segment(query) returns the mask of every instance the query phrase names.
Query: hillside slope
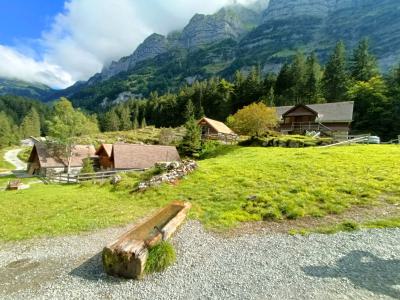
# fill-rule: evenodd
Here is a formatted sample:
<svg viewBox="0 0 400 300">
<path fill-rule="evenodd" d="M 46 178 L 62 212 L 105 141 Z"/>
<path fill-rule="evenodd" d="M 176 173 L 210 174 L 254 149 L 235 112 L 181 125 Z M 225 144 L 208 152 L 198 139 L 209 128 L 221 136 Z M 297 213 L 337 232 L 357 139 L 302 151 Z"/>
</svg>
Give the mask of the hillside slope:
<svg viewBox="0 0 400 300">
<path fill-rule="evenodd" d="M 232 76 L 237 69 L 245 69 L 255 65 L 260 65 L 264 72 L 277 71 L 282 64 L 291 59 L 298 49 L 307 53 L 315 51 L 323 63 L 337 41 L 342 39 L 350 49 L 363 37 L 370 37 L 372 49 L 384 71 L 400 58 L 400 3 L 396 0 L 383 0 L 378 2 L 373 0 L 293 0 L 289 1 L 271 0 L 269 6 L 264 0 L 264 6 L 250 9 L 239 5 L 230 6 L 222 9 L 214 15 L 195 15 L 181 32 L 174 32 L 167 36 L 153 34 L 138 47 L 131 56 L 125 57 L 105 68 L 101 73 L 94 76 L 87 82 L 71 87 L 61 93 L 72 97 L 75 104 L 89 108 L 97 107 L 122 101 L 126 98 L 140 98 L 148 95 L 152 90 L 162 93 L 198 79 L 207 78 L 214 75 L 228 77 Z"/>
</svg>

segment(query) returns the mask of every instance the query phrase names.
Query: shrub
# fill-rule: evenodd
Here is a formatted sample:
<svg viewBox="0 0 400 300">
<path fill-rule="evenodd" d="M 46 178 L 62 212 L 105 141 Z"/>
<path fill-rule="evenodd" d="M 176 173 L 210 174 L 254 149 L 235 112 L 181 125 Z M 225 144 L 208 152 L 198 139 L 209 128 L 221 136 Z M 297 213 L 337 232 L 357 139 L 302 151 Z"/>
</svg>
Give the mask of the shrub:
<svg viewBox="0 0 400 300">
<path fill-rule="evenodd" d="M 83 159 L 83 166 L 80 172 L 82 174 L 90 174 L 95 172 L 93 166 L 93 162 L 91 158 L 90 157 L 86 157 L 88 158 Z"/>
<path fill-rule="evenodd" d="M 159 144 L 162 145 L 172 145 L 176 143 L 177 141 L 177 137 L 174 130 L 171 128 L 162 128 L 160 131 L 159 140 Z"/>
<path fill-rule="evenodd" d="M 174 263 L 176 259 L 176 255 L 175 250 L 172 244 L 168 242 L 164 241 L 149 250 L 149 253 L 145 268 L 145 273 L 150 274 L 156 272 L 161 272 Z"/>
</svg>

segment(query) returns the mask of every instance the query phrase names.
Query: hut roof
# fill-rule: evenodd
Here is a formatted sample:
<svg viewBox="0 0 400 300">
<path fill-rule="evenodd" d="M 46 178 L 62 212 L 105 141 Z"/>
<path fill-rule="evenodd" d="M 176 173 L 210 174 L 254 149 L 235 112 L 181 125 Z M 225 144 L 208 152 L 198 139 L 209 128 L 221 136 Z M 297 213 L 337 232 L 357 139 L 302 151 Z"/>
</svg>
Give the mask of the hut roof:
<svg viewBox="0 0 400 300">
<path fill-rule="evenodd" d="M 307 105 L 303 105 L 309 108 L 313 111 L 317 112 L 321 122 L 352 122 L 353 116 L 354 102 L 338 102 L 334 103 L 315 104 Z M 276 107 L 277 114 L 279 119 L 286 113 L 291 110 L 292 110 L 297 106 L 283 106 L 279 107 Z"/>
<path fill-rule="evenodd" d="M 66 158 L 55 150 L 50 147 L 46 143 L 38 142 L 34 146 L 29 159 L 29 162 L 33 162 L 35 153 L 36 153 L 42 168 L 62 168 L 68 166 L 68 162 Z M 83 159 L 95 156 L 95 149 L 93 145 L 75 145 L 72 151 L 71 167 L 81 167 L 83 164 Z"/>
<path fill-rule="evenodd" d="M 215 130 L 219 133 L 236 135 L 235 134 L 235 132 L 233 131 L 226 125 L 222 122 L 211 119 L 204 117 L 199 122 L 199 124 L 204 121 L 209 125 Z"/>
<path fill-rule="evenodd" d="M 157 162 L 161 162 L 180 161 L 180 157 L 176 148 L 171 146 L 146 145 L 126 144 L 114 144 L 113 149 L 112 155 L 115 169 L 147 169 L 153 167 Z"/>
<path fill-rule="evenodd" d="M 103 148 L 106 153 L 109 158 L 110 157 L 112 156 L 112 152 L 113 146 L 112 144 L 102 144 L 98 150 L 97 150 L 95 154 L 98 156 Z"/>
</svg>

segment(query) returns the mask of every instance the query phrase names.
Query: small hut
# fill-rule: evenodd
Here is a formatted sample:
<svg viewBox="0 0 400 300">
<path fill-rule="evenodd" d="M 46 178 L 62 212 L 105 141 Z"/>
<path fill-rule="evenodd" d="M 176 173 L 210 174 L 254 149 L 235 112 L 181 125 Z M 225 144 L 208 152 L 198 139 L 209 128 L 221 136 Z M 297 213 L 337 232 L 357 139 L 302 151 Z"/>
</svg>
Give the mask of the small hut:
<svg viewBox="0 0 400 300">
<path fill-rule="evenodd" d="M 97 157 L 98 156 L 100 168 L 103 170 L 109 170 L 113 169 L 112 155 L 113 145 L 111 144 L 102 144 L 96 152 Z"/>
<path fill-rule="evenodd" d="M 61 154 L 51 148 L 47 143 L 37 142 L 33 147 L 28 162 L 28 174 L 32 175 L 36 175 L 47 176 L 51 173 L 52 174 L 57 174 L 66 172 L 68 168 L 68 160 Z M 83 165 L 83 160 L 89 157 L 91 158 L 95 157 L 95 149 L 93 145 L 75 145 L 72 151 L 72 155 L 70 165 L 70 169 L 72 173 L 78 173 L 82 169 Z"/>
<path fill-rule="evenodd" d="M 238 136 L 237 134 L 226 125 L 222 122 L 211 119 L 204 117 L 198 123 L 198 124 L 201 128 L 202 138 L 205 139 L 210 139 L 227 141 L 236 140 Z"/>
</svg>

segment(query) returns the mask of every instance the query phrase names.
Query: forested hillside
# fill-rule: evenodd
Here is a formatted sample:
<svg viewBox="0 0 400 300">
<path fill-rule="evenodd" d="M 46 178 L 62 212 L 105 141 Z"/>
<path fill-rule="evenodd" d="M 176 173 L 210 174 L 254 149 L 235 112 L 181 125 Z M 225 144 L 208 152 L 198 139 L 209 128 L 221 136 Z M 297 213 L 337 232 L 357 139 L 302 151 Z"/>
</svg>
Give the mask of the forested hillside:
<svg viewBox="0 0 400 300">
<path fill-rule="evenodd" d="M 141 100 L 131 100 L 114 106 L 104 114 L 100 113 L 101 123 L 105 131 L 124 130 L 137 127 L 142 122 L 159 126 L 177 126 L 185 123 L 185 114 L 187 106 L 193 104 L 196 117 L 206 116 L 223 121 L 231 114 L 235 113 L 239 109 L 254 102 L 263 102 L 268 106 L 273 106 L 345 101 L 355 101 L 353 132 L 378 134 L 385 139 L 395 138 L 400 131 L 400 64 L 393 66 L 388 74 L 382 74 L 379 70 L 376 59 L 370 52 L 367 40 L 362 40 L 356 48 L 351 51 L 346 51 L 345 45 L 341 42 L 337 44 L 325 65 L 321 65 L 315 53 L 307 56 L 298 51 L 291 63 L 284 64 L 278 74 L 270 73 L 266 75 L 262 75 L 259 67 L 254 67 L 246 74 L 237 71 L 233 80 L 227 80 L 220 77 L 215 77 L 184 86 L 174 93 L 170 92 L 161 95 L 156 92 L 151 93 L 149 97 Z"/>
<path fill-rule="evenodd" d="M 396 29 L 400 27 L 400 3 L 396 0 L 295 0 L 291 1 L 271 0 L 268 6 L 264 0 L 263 5 L 256 7 L 247 7 L 236 5 L 226 7 L 213 15 L 195 15 L 183 29 L 164 36 L 157 34 L 152 34 L 130 55 L 104 68 L 102 72 L 94 76 L 86 82 L 81 82 L 70 88 L 49 98 L 62 95 L 71 98 L 74 104 L 94 110 L 116 104 L 131 98 L 147 98 L 153 91 L 162 94 L 168 92 L 177 92 L 179 88 L 196 80 L 204 80 L 215 76 L 233 80 L 236 71 L 241 70 L 246 73 L 254 66 L 258 66 L 263 74 L 279 72 L 282 65 L 292 60 L 299 50 L 307 56 L 314 52 L 322 63 L 326 63 L 337 41 L 342 40 L 350 48 L 356 47 L 358 41 L 365 37 L 369 37 L 372 53 L 376 56 L 381 72 L 387 72 L 400 58 L 400 35 Z"/>
</svg>

